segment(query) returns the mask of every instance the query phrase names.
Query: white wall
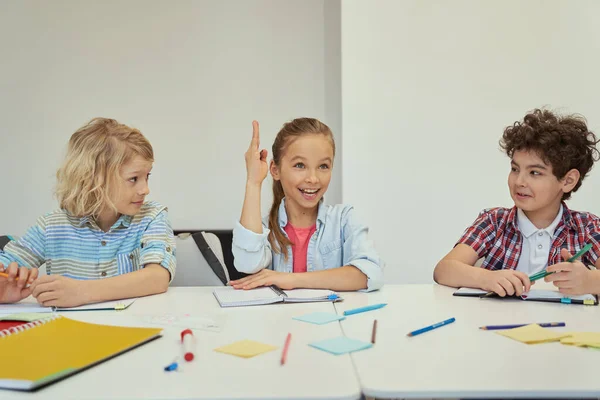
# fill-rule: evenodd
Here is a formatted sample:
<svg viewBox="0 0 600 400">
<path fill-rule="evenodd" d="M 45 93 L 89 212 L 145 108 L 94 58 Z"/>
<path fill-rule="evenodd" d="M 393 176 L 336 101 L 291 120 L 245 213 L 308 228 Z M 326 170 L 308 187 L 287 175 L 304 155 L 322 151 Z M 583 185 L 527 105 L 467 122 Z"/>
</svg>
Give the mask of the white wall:
<svg viewBox="0 0 600 400">
<path fill-rule="evenodd" d="M 482 208 L 494 206 L 512 206 L 506 183 L 509 167 L 509 159 L 498 150 L 498 141 L 505 126 L 522 117 L 532 108 L 546 106 L 566 112 L 578 112 L 586 116 L 592 129 L 600 134 L 600 34 L 597 28 L 600 1 L 514 0 L 479 1 L 475 0 L 433 1 L 381 0 L 376 2 L 346 1 L 342 3 L 343 200 L 356 206 L 371 229 L 372 236 L 387 263 L 386 277 L 388 282 L 430 282 L 434 265 L 449 250 Z M 600 213 L 600 168 L 600 164 L 569 203 L 572 208 Z"/>
<path fill-rule="evenodd" d="M 167 1 L 145 0 L 86 2 L 66 0 L 48 2 L 28 1 L 0 3 L 0 164 L 3 192 L 0 196 L 0 233 L 22 234 L 40 215 L 57 207 L 52 194 L 55 172 L 61 162 L 70 134 L 94 116 L 112 117 L 142 130 L 154 146 L 156 157 L 150 197 L 169 206 L 175 229 L 231 228 L 241 209 L 245 178 L 244 153 L 251 137 L 251 121 L 256 118 L 261 123 L 262 145 L 269 149 L 276 133 L 284 122 L 297 116 L 315 116 L 340 127 L 333 110 L 340 104 L 339 90 L 325 86 L 325 75 L 335 74 L 336 68 L 325 64 L 326 46 L 337 46 L 337 53 L 328 52 L 339 67 L 339 30 L 325 30 L 326 19 L 336 18 L 331 9 L 337 5 L 328 3 L 326 12 L 324 0 L 244 0 Z M 341 198 L 341 180 L 336 176 L 327 201 L 339 202 Z M 267 210 L 271 199 L 269 179 L 264 187 L 263 210 Z"/>
</svg>

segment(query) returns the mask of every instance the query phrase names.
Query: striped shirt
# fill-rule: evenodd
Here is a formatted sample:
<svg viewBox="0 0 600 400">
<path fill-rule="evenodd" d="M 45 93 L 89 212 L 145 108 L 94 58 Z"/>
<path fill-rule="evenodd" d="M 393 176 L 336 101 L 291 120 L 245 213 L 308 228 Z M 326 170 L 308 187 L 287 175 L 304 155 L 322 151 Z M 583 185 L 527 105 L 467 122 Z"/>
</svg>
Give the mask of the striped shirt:
<svg viewBox="0 0 600 400">
<path fill-rule="evenodd" d="M 517 208 L 495 208 L 483 210 L 473 224 L 467 228 L 457 244 L 466 244 L 475 250 L 479 257 L 484 259 L 481 267 L 489 270 L 516 269 L 518 265 L 523 245 L 523 235 L 519 228 L 517 220 Z M 553 233 L 547 265 L 552 265 L 563 261 L 560 255 L 560 250 L 565 247 L 571 254 L 575 254 L 589 242 L 593 245 L 592 249 L 580 259 L 587 265 L 594 265 L 600 257 L 600 219 L 592 213 L 571 211 L 563 201 L 562 215 Z"/>
<path fill-rule="evenodd" d="M 85 280 L 112 277 L 139 270 L 148 264 L 159 264 L 168 270 L 172 280 L 176 269 L 175 252 L 175 238 L 168 217 L 167 208 L 155 202 L 148 202 L 143 205 L 138 213 L 133 216 L 122 215 L 107 232 L 102 231 L 92 217 L 75 217 L 62 210 L 57 210 L 39 218 L 36 225 L 30 228 L 24 236 L 15 241 L 9 242 L 0 253 L 0 262 L 6 266 L 13 261 L 22 266 L 35 269 L 45 263 L 47 273 L 61 275 L 71 278 Z"/>
</svg>

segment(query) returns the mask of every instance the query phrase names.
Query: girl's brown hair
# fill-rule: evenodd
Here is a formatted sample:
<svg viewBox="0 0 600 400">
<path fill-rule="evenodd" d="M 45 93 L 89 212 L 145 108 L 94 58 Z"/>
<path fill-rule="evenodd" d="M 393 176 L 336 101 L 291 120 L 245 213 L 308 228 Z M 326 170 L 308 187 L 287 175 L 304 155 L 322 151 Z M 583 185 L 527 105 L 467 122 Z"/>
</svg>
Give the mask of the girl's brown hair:
<svg viewBox="0 0 600 400">
<path fill-rule="evenodd" d="M 272 146 L 273 161 L 279 168 L 283 154 L 288 146 L 296 139 L 305 135 L 312 134 L 317 134 L 324 135 L 331 143 L 335 157 L 335 143 L 333 135 L 330 129 L 327 125 L 316 119 L 312 118 L 297 118 L 289 122 L 285 123 L 278 133 Z M 273 180 L 273 203 L 270 210 L 268 225 L 270 231 L 268 238 L 272 248 L 275 252 L 284 254 L 284 260 L 288 259 L 287 246 L 292 244 L 281 229 L 279 225 L 279 208 L 285 195 L 280 180 Z"/>
<path fill-rule="evenodd" d="M 75 216 L 96 216 L 107 207 L 117 210 L 110 196 L 116 193 L 115 184 L 120 177 L 120 167 L 137 155 L 148 161 L 154 161 L 154 156 L 152 146 L 139 130 L 127 126 L 112 119 L 102 118 L 94 118 L 87 124 L 76 131 L 70 138 L 66 157 L 62 166 L 57 172 L 57 181 L 56 194 L 61 208 Z"/>
</svg>

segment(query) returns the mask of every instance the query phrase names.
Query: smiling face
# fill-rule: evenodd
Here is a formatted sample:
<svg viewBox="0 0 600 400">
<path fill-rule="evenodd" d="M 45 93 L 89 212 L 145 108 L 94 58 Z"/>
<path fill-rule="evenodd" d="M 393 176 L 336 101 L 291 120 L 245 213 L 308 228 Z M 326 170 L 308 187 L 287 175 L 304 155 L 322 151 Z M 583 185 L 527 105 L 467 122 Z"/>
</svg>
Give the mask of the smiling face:
<svg viewBox="0 0 600 400">
<path fill-rule="evenodd" d="M 511 171 L 508 177 L 508 183 L 510 194 L 516 206 L 521 209 L 527 214 L 543 214 L 550 218 L 552 214 L 556 215 L 560 206 L 563 194 L 569 192 L 573 188 L 577 181 L 573 175 L 573 171 L 569 171 L 567 175 L 559 180 L 553 173 L 552 166 L 544 162 L 536 152 L 523 150 L 519 150 L 514 152 L 511 162 Z"/>
<path fill-rule="evenodd" d="M 279 164 L 271 163 L 271 172 L 273 179 L 281 182 L 286 199 L 286 206 L 299 210 L 315 209 L 328 188 L 330 183 L 333 164 L 334 152 L 332 144 L 328 137 L 322 134 L 307 134 L 292 140 L 286 147 Z"/>
</svg>

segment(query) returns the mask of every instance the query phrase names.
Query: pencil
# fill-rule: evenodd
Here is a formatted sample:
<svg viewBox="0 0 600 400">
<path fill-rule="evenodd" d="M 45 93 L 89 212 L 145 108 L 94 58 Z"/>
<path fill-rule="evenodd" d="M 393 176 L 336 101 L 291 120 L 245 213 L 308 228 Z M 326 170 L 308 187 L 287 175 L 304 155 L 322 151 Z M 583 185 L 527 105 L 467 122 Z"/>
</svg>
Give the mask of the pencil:
<svg viewBox="0 0 600 400">
<path fill-rule="evenodd" d="M 567 260 L 567 262 L 573 262 L 583 255 L 591 249 L 593 245 L 589 243 L 583 247 L 580 251 Z M 553 274 L 555 272 L 548 272 L 545 270 L 543 270 L 530 276 L 529 277 L 530 283 L 540 279 L 544 278 L 549 275 Z M 497 293 L 493 292 L 489 292 L 482 296 L 479 297 L 484 298 L 491 297 Z"/>
<path fill-rule="evenodd" d="M 10 276 L 7 273 L 1 272 L 0 273 L 0 277 L 8 278 Z M 18 280 L 18 277 L 15 277 L 15 280 Z"/>
<path fill-rule="evenodd" d="M 374 344 L 375 344 L 376 339 L 377 325 L 377 320 L 375 319 L 373 323 L 372 332 L 371 343 Z"/>
<path fill-rule="evenodd" d="M 285 364 L 287 358 L 287 354 L 289 347 L 291 339 L 291 333 L 288 333 L 287 337 L 286 338 L 282 353 L 280 364 L 283 365 Z"/>
<path fill-rule="evenodd" d="M 495 325 L 483 326 L 478 329 L 485 330 L 498 330 L 511 329 L 528 325 L 532 325 L 530 324 L 516 324 L 512 325 Z M 536 323 L 541 327 L 563 327 L 567 325 L 563 322 L 553 322 L 549 323 Z"/>
</svg>

